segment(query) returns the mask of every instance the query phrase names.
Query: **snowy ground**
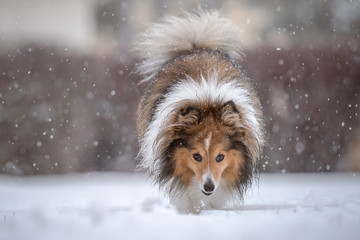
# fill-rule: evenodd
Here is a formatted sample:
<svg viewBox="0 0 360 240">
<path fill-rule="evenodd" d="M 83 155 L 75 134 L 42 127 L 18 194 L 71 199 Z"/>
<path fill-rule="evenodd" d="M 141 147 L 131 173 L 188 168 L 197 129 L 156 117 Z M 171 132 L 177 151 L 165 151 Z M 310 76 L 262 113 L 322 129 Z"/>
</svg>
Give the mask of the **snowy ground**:
<svg viewBox="0 0 360 240">
<path fill-rule="evenodd" d="M 165 200 L 161 200 L 157 191 L 143 175 L 136 175 L 113 173 L 92 173 L 57 176 L 19 177 L 0 176 L 0 240 L 33 239 L 39 240 L 66 239 L 186 239 L 287 239 L 360 239 L 360 175 L 347 173 L 339 174 L 262 174 L 258 186 L 254 186 L 245 198 L 244 204 L 235 210 L 202 211 L 199 215 L 190 215 L 178 214 Z"/>
</svg>

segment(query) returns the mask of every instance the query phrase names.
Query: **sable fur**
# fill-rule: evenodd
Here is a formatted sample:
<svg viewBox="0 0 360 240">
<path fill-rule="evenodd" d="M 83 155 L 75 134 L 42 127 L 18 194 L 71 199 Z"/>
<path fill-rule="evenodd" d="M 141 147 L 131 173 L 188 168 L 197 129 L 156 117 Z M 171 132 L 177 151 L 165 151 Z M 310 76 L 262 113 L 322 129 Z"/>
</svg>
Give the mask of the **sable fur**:
<svg viewBox="0 0 360 240">
<path fill-rule="evenodd" d="M 222 203 L 235 196 L 240 200 L 246 188 L 250 185 L 256 165 L 260 158 L 262 147 L 264 143 L 262 115 L 260 103 L 250 82 L 242 73 L 235 63 L 243 56 L 240 46 L 239 30 L 228 20 L 220 17 L 217 12 L 200 12 L 194 15 L 188 15 L 184 18 L 169 17 L 157 24 L 152 25 L 147 32 L 141 35 L 137 40 L 135 49 L 143 60 L 138 66 L 138 72 L 144 76 L 143 82 L 147 82 L 148 86 L 139 106 L 137 123 L 140 145 L 139 156 L 141 160 L 139 167 L 148 169 L 153 178 L 167 193 L 175 205 L 180 209 L 180 205 L 184 205 L 184 209 L 197 208 L 203 201 L 214 207 L 220 207 Z M 233 152 L 228 157 L 235 160 L 236 172 L 231 172 L 231 169 L 224 169 L 219 184 L 220 191 L 212 196 L 202 196 L 196 188 L 192 171 L 181 165 L 179 161 L 187 161 L 184 154 L 189 154 L 196 144 L 205 140 L 206 134 L 211 137 L 209 141 L 215 141 L 228 153 Z M 211 148 L 215 147 L 214 142 L 209 142 Z"/>
</svg>

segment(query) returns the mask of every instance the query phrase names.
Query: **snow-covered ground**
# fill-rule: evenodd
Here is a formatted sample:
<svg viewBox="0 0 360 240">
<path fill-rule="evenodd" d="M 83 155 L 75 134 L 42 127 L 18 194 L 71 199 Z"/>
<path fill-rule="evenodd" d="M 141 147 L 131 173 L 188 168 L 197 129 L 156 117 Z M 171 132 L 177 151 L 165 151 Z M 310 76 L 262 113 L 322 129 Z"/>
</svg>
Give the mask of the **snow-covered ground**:
<svg viewBox="0 0 360 240">
<path fill-rule="evenodd" d="M 0 240 L 33 239 L 39 240 L 66 239 L 182 239 L 207 239 L 293 239 L 360 239 L 360 175 L 347 173 L 325 174 L 262 174 L 259 183 L 253 187 L 246 196 L 243 205 L 233 210 L 213 210 L 203 211 L 198 215 L 179 214 L 166 201 L 161 199 L 157 190 L 144 175 L 136 175 L 116 173 L 91 173 L 53 176 L 21 177 L 0 176 Z"/>
</svg>

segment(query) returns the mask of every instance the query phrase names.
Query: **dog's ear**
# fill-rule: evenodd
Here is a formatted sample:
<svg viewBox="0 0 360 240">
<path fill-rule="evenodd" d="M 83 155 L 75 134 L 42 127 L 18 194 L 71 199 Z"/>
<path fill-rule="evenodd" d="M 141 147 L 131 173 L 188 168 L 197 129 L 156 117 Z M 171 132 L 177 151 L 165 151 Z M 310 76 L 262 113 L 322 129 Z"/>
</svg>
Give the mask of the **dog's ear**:
<svg viewBox="0 0 360 240">
<path fill-rule="evenodd" d="M 226 126 L 238 129 L 243 128 L 243 125 L 241 119 L 240 114 L 236 106 L 233 101 L 229 101 L 227 102 L 221 106 L 220 111 L 219 109 L 220 122 Z"/>
<path fill-rule="evenodd" d="M 180 125 L 186 126 L 189 125 L 195 125 L 199 123 L 200 119 L 200 111 L 197 107 L 193 106 L 189 106 L 180 110 L 177 116 L 177 123 Z"/>
</svg>

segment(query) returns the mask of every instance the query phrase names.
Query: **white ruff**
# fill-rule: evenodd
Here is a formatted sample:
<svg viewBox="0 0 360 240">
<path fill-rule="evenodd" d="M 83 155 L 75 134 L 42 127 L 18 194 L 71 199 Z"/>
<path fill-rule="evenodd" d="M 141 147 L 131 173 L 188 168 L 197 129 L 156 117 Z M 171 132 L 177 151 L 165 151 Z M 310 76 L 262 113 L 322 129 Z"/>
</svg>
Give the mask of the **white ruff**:
<svg viewBox="0 0 360 240">
<path fill-rule="evenodd" d="M 170 201 L 180 212 L 189 212 L 196 213 L 204 209 L 225 209 L 232 204 L 236 204 L 238 200 L 234 198 L 234 196 L 231 191 L 226 188 L 226 184 L 221 180 L 218 187 L 211 195 L 207 196 L 202 193 L 200 188 L 194 176 L 192 180 L 188 187 L 178 192 L 173 193 L 169 195 Z"/>
<path fill-rule="evenodd" d="M 169 118 L 172 114 L 176 114 L 179 104 L 184 101 L 192 101 L 196 103 L 200 103 L 208 101 L 211 103 L 225 103 L 232 100 L 237 106 L 241 108 L 244 115 L 243 117 L 249 130 L 253 132 L 255 137 L 258 142 L 262 142 L 260 132 L 260 125 L 257 116 L 256 109 L 253 107 L 250 94 L 247 89 L 241 86 L 240 80 L 235 79 L 228 82 L 219 83 L 217 77 L 217 73 L 213 72 L 207 80 L 201 76 L 201 82 L 197 82 L 190 78 L 179 82 L 171 87 L 170 91 L 166 94 L 164 99 L 158 106 L 156 110 L 152 121 L 149 125 L 141 144 L 140 154 L 142 158 L 141 167 L 149 169 L 150 173 L 158 172 L 160 168 L 158 159 L 160 154 L 159 149 L 164 139 L 158 139 L 158 137 L 163 130 L 170 125 Z"/>
</svg>

